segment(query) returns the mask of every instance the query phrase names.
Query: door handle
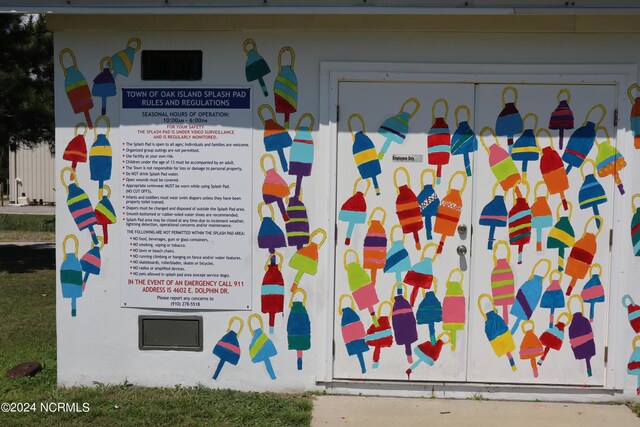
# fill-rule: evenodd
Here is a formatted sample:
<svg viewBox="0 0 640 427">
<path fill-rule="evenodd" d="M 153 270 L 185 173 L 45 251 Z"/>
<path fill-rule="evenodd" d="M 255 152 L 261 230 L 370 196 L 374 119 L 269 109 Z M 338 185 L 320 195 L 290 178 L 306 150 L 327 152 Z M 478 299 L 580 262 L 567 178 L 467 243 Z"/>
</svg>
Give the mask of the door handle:
<svg viewBox="0 0 640 427">
<path fill-rule="evenodd" d="M 459 245 L 457 248 L 457 254 L 461 256 L 465 256 L 467 253 L 467 247 L 464 245 Z"/>
</svg>

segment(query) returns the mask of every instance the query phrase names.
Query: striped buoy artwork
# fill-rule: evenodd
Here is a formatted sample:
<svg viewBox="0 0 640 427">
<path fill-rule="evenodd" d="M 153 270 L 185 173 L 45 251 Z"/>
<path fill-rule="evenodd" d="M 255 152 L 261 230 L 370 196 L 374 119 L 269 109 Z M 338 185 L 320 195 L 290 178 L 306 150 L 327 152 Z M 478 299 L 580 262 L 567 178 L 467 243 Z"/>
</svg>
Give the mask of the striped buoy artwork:
<svg viewBox="0 0 640 427">
<path fill-rule="evenodd" d="M 366 134 L 364 118 L 359 113 L 352 113 L 348 120 L 348 128 L 353 140 L 352 152 L 360 177 L 364 180 L 371 179 L 377 196 L 380 196 L 380 189 L 377 178 L 382 172 L 375 146 L 372 140 Z M 354 133 L 352 126 L 352 121 L 355 117 L 361 122 L 362 130 Z"/>
<path fill-rule="evenodd" d="M 636 96 L 635 98 L 633 95 L 634 90 L 640 92 L 640 87 L 636 82 L 628 88 L 627 93 L 630 102 L 632 106 L 630 116 L 630 121 L 632 134 L 634 138 L 634 146 L 636 149 L 640 149 L 640 97 Z"/>
<path fill-rule="evenodd" d="M 540 308 L 545 308 L 550 310 L 549 323 L 549 328 L 552 328 L 554 324 L 554 315 L 556 309 L 560 309 L 565 307 L 565 297 L 561 285 L 563 274 L 557 270 L 553 270 L 549 275 L 549 279 L 550 283 L 542 295 L 540 303 Z"/>
<path fill-rule="evenodd" d="M 134 37 L 128 40 L 126 47 L 122 50 L 111 56 L 111 61 L 114 78 L 119 75 L 128 76 L 133 66 L 135 55 L 141 48 L 141 39 Z"/>
<path fill-rule="evenodd" d="M 435 345 L 436 340 L 435 323 L 442 323 L 442 303 L 438 298 L 436 293 L 437 289 L 437 280 L 434 275 L 431 289 L 425 291 L 423 288 L 423 298 L 420 303 L 416 312 L 416 320 L 418 325 L 428 325 L 431 343 Z"/>
<path fill-rule="evenodd" d="M 511 256 L 511 252 L 509 244 L 504 240 L 500 240 L 493 246 L 493 257 L 494 265 L 491 273 L 490 280 L 493 304 L 502 307 L 502 314 L 505 324 L 509 324 L 509 307 L 515 300 L 515 282 L 514 273 L 510 264 Z M 506 252 L 504 257 L 499 258 L 497 254 L 499 246 L 504 246 Z"/>
<path fill-rule="evenodd" d="M 479 135 L 480 142 L 488 154 L 488 158 L 490 168 L 494 176 L 506 193 L 511 188 L 521 179 L 521 175 L 509 153 L 500 146 L 495 132 L 489 127 L 484 127 L 481 131 Z M 494 139 L 494 143 L 489 146 L 485 144 L 484 137 L 486 133 L 490 134 Z"/>
<path fill-rule="evenodd" d="M 352 196 L 344 202 L 338 214 L 338 220 L 346 222 L 348 225 L 345 240 L 345 245 L 350 245 L 355 225 L 365 223 L 367 215 L 367 205 L 365 197 L 371 185 L 369 181 L 366 181 L 366 187 L 364 191 L 358 191 L 358 185 L 362 180 L 362 178 L 357 178 L 354 184 Z"/>
<path fill-rule="evenodd" d="M 299 196 L 302 190 L 302 181 L 303 177 L 311 175 L 312 168 L 314 157 L 314 144 L 312 136 L 312 132 L 315 121 L 313 115 L 306 113 L 300 117 L 295 129 L 295 136 L 290 150 L 289 167 L 289 175 L 296 176 L 295 192 L 294 195 Z M 310 123 L 306 126 L 302 125 L 303 119 L 308 119 Z"/>
<path fill-rule="evenodd" d="M 425 363 L 429 366 L 433 366 L 440 356 L 444 345 L 451 344 L 451 334 L 448 332 L 442 332 L 437 338 L 435 344 L 428 340 L 414 347 L 413 351 L 417 358 L 417 360 L 405 371 L 406 375 L 409 380 L 411 374 L 421 363 Z M 448 337 L 448 340 L 444 340 Z"/>
<path fill-rule="evenodd" d="M 63 160 L 72 161 L 71 168 L 74 172 L 78 163 L 85 163 L 87 160 L 87 149 L 85 137 L 87 133 L 88 129 L 87 125 L 83 122 L 76 124 L 74 131 L 74 136 L 67 145 L 63 153 Z M 79 128 L 83 128 L 83 132 L 79 133 Z"/>
<path fill-rule="evenodd" d="M 278 58 L 278 74 L 274 82 L 274 94 L 275 108 L 277 113 L 284 114 L 284 129 L 289 129 L 290 114 L 297 112 L 298 96 L 298 82 L 297 77 L 294 71 L 295 59 L 295 52 L 291 46 L 285 46 L 279 51 Z M 290 54 L 290 64 L 282 64 L 282 55 L 287 52 Z"/>
<path fill-rule="evenodd" d="M 383 273 L 395 273 L 395 278 L 396 282 L 401 282 L 402 278 L 402 273 L 411 269 L 411 262 L 409 254 L 404 245 L 405 236 L 403 233 L 401 239 L 397 240 L 394 239 L 394 230 L 401 229 L 401 225 L 394 225 L 391 229 L 390 233 L 391 247 L 387 252 Z"/>
<path fill-rule="evenodd" d="M 274 222 L 274 211 L 272 206 L 261 202 L 257 208 L 259 217 L 261 222 L 257 237 L 258 241 L 258 247 L 261 248 L 268 249 L 271 254 L 274 254 L 276 249 L 286 247 L 287 245 L 285 235 L 281 228 Z M 268 217 L 263 216 L 262 210 L 264 206 L 268 207 L 271 215 Z"/>
<path fill-rule="evenodd" d="M 340 316 L 341 333 L 347 352 L 348 356 L 357 356 L 360 366 L 362 374 L 366 373 L 366 366 L 363 353 L 368 352 L 369 348 L 365 341 L 366 333 L 364 326 L 358 315 L 355 311 L 355 303 L 351 295 L 344 294 L 339 298 L 338 305 L 338 313 Z M 345 298 L 351 299 L 351 303 L 350 307 L 343 307 L 342 303 Z"/>
<path fill-rule="evenodd" d="M 393 176 L 394 184 L 397 190 L 396 207 L 396 213 L 404 234 L 412 234 L 415 242 L 415 246 L 417 250 L 421 250 L 421 245 L 418 231 L 419 232 L 424 226 L 422 219 L 420 207 L 416 195 L 410 187 L 410 175 L 406 168 L 402 167 L 398 167 L 394 172 Z M 399 185 L 397 177 L 398 172 L 403 172 L 406 179 L 406 184 Z"/>
<path fill-rule="evenodd" d="M 632 350 L 633 350 L 627 365 L 627 372 L 629 375 L 633 375 L 637 377 L 637 386 L 636 391 L 637 395 L 640 395 L 640 349 L 638 349 L 638 341 L 640 340 L 640 336 L 635 336 L 632 342 Z"/>
<path fill-rule="evenodd" d="M 606 139 L 600 143 L 596 142 L 598 149 L 596 158 L 597 175 L 602 178 L 612 175 L 621 195 L 625 194 L 624 186 L 618 173 L 628 165 L 622 155 L 611 143 L 607 129 L 603 127 L 600 127 L 596 130 L 603 130 Z"/>
<path fill-rule="evenodd" d="M 509 153 L 511 153 L 512 146 L 514 143 L 514 136 L 523 132 L 523 122 L 522 117 L 516 106 L 518 98 L 518 92 L 516 88 L 512 86 L 506 86 L 502 93 L 502 109 L 497 118 L 496 121 L 495 131 L 497 136 L 507 136 L 508 142 Z M 506 96 L 508 92 L 513 93 L 513 102 L 506 102 Z"/>
<path fill-rule="evenodd" d="M 564 131 L 569 130 L 574 128 L 574 115 L 569 105 L 571 94 L 568 89 L 561 89 L 557 95 L 558 106 L 556 108 L 551 114 L 549 121 L 549 130 L 559 130 L 559 150 L 563 150 Z M 562 94 L 566 94 L 566 99 L 562 99 Z"/>
<path fill-rule="evenodd" d="M 601 104 L 595 104 L 589 111 L 582 126 L 574 131 L 569 140 L 565 151 L 562 156 L 562 160 L 567 164 L 566 169 L 567 175 L 573 167 L 580 168 L 592 149 L 596 138 L 596 127 L 601 125 L 606 116 L 606 108 Z M 599 108 L 603 112 L 597 123 L 589 120 L 591 113 Z"/>
<path fill-rule="evenodd" d="M 582 237 L 576 241 L 570 252 L 566 268 L 566 274 L 572 278 L 566 293 L 568 297 L 571 293 L 578 279 L 584 279 L 591 266 L 597 251 L 597 238 L 602 229 L 602 218 L 597 216 L 592 216 L 586 221 Z M 595 233 L 588 231 L 590 222 L 595 220 L 597 229 Z M 598 227 L 598 218 L 600 224 Z"/>
<path fill-rule="evenodd" d="M 356 251 L 352 249 L 348 249 L 344 252 L 343 259 L 343 263 L 348 279 L 348 283 L 350 291 L 360 311 L 365 311 L 370 314 L 373 324 L 377 326 L 378 322 L 376 315 L 375 308 L 379 301 L 375 285 L 360 263 L 359 257 Z M 353 261 L 348 262 L 349 255 L 353 255 Z"/>
<path fill-rule="evenodd" d="M 479 225 L 490 227 L 489 228 L 488 242 L 487 249 L 492 250 L 494 246 L 496 228 L 505 228 L 507 224 L 508 213 L 504 198 L 504 195 L 496 194 L 497 188 L 500 185 L 497 181 L 492 188 L 492 200 L 484 206 L 480 214 Z"/>
<path fill-rule="evenodd" d="M 258 314 L 254 313 L 248 317 L 247 324 L 252 337 L 249 347 L 249 353 L 252 363 L 264 363 L 268 374 L 271 379 L 275 381 L 276 377 L 270 358 L 277 356 L 277 350 L 273 342 L 263 330 L 263 324 L 262 317 Z M 253 329 L 251 321 L 255 318 L 259 320 L 259 328 Z"/>
<path fill-rule="evenodd" d="M 264 130 L 263 139 L 264 147 L 267 152 L 277 151 L 283 172 L 288 172 L 288 164 L 284 149 L 292 146 L 293 142 L 287 130 L 276 121 L 275 113 L 272 107 L 266 103 L 258 107 L 257 113 L 263 125 Z M 263 113 L 264 109 L 270 111 L 270 118 L 265 119 Z"/>
<path fill-rule="evenodd" d="M 114 97 L 117 93 L 116 85 L 112 72 L 112 67 L 110 57 L 106 56 L 100 62 L 100 73 L 93 79 L 92 95 L 101 98 L 101 115 L 107 115 L 107 97 Z"/>
<path fill-rule="evenodd" d="M 288 245 L 300 249 L 309 242 L 310 233 L 309 230 L 309 220 L 307 211 L 302 199 L 302 192 L 298 195 L 294 195 L 287 198 L 287 205 L 286 212 L 289 219 L 285 223 L 285 229 Z M 289 189 L 290 191 L 295 184 L 290 184 Z"/>
<path fill-rule="evenodd" d="M 636 204 L 636 200 L 640 197 L 640 193 L 637 193 L 632 196 L 631 203 L 632 211 L 633 215 L 631 220 L 630 229 L 631 241 L 633 252 L 636 257 L 640 255 L 640 212 Z"/>
<path fill-rule="evenodd" d="M 104 247 L 104 241 L 102 237 L 98 237 L 100 245 L 92 244 L 90 250 L 81 257 L 80 262 L 82 270 L 84 273 L 82 281 L 82 291 L 85 291 L 88 279 L 91 274 L 95 275 L 99 275 L 101 270 L 101 252 Z"/>
<path fill-rule="evenodd" d="M 263 78 L 271 72 L 270 68 L 265 60 L 258 52 L 256 43 L 253 39 L 249 38 L 243 41 L 243 50 L 247 57 L 245 63 L 245 75 L 247 82 L 258 81 L 262 90 L 264 97 L 268 96 L 268 90 Z"/>
<path fill-rule="evenodd" d="M 456 129 L 451 140 L 451 155 L 462 155 L 467 176 L 471 176 L 472 174 L 470 158 L 470 154 L 478 150 L 478 139 L 469 123 L 471 120 L 471 112 L 468 106 L 464 105 L 461 105 L 456 108 L 454 115 L 456 120 Z M 459 121 L 459 112 L 463 110 L 467 112 L 467 120 Z"/>
<path fill-rule="evenodd" d="M 392 312 L 392 306 L 391 302 L 385 300 L 379 304 L 377 312 L 378 325 L 373 324 L 369 326 L 365 340 L 366 344 L 374 349 L 372 368 L 377 369 L 379 365 L 381 350 L 383 348 L 390 348 L 393 344 L 393 334 L 390 320 Z M 388 315 L 383 316 L 381 312 L 383 306 L 388 306 L 390 310 Z"/>
<path fill-rule="evenodd" d="M 558 153 L 554 148 L 550 132 L 546 129 L 542 128 L 537 132 L 538 142 L 541 139 L 540 134 L 544 133 L 548 137 L 549 145 L 542 148 L 542 155 L 539 163 L 542 176 L 545 183 L 550 194 L 556 194 L 560 195 L 564 209 L 568 210 L 567 201 L 565 195 L 565 191 L 569 189 L 569 183 L 567 174 L 563 162 Z"/>
<path fill-rule="evenodd" d="M 262 196 L 264 203 L 269 204 L 276 203 L 281 213 L 283 219 L 286 223 L 289 219 L 286 208 L 284 204 L 284 199 L 289 197 L 290 193 L 289 186 L 282 176 L 277 173 L 275 160 L 273 156 L 267 153 L 261 156 L 260 161 L 260 166 L 264 175 L 264 179 L 262 187 Z M 268 158 L 271 163 L 271 167 L 267 169 L 265 162 Z"/>
<path fill-rule="evenodd" d="M 96 206 L 95 213 L 97 224 L 102 226 L 104 240 L 104 244 L 109 244 L 108 231 L 108 226 L 117 222 L 116 212 L 110 200 L 111 196 L 111 189 L 106 183 L 103 187 L 103 192 L 102 197 Z"/>
<path fill-rule="evenodd" d="M 363 243 L 363 268 L 369 269 L 372 282 L 375 286 L 377 275 L 377 271 L 384 268 L 386 258 L 388 241 L 384 225 L 386 218 L 386 211 L 381 207 L 377 207 L 372 210 L 368 222 L 369 227 Z M 374 216 L 377 212 L 381 212 L 382 216 L 379 220 Z"/>
<path fill-rule="evenodd" d="M 559 351 L 563 345 L 566 327 L 571 323 L 571 314 L 567 312 L 564 312 L 559 315 L 555 324 L 550 326 L 540 337 L 540 341 L 544 347 L 544 353 L 537 363 L 541 367 L 544 361 L 551 350 Z"/>
<path fill-rule="evenodd" d="M 78 258 L 79 244 L 77 237 L 74 235 L 67 235 L 64 239 L 62 244 L 63 256 L 63 261 L 60 267 L 60 277 L 61 289 L 63 298 L 71 299 L 71 316 L 76 318 L 77 310 L 76 300 L 82 297 L 83 291 L 83 275 L 81 263 Z M 67 243 L 70 239 L 74 242 L 74 248 L 72 252 L 67 252 Z"/>
<path fill-rule="evenodd" d="M 543 345 L 538 337 L 535 333 L 535 323 L 531 320 L 523 321 L 521 328 L 524 334 L 520 347 L 519 355 L 521 360 L 529 360 L 530 362 L 534 378 L 538 378 L 538 367 L 536 358 L 542 356 L 544 353 L 544 349 Z M 530 325 L 530 329 L 526 327 Z"/>
<path fill-rule="evenodd" d="M 466 321 L 466 301 L 463 289 L 464 274 L 458 267 L 450 272 L 446 282 L 446 293 L 442 303 L 442 311 L 443 321 L 442 330 L 450 332 L 451 344 L 451 350 L 455 351 L 457 344 L 457 332 L 464 330 Z M 458 279 L 454 281 L 454 274 L 458 273 Z"/>
<path fill-rule="evenodd" d="M 509 329 L 507 323 L 498 313 L 496 306 L 492 297 L 486 293 L 479 296 L 477 304 L 480 312 L 484 319 L 484 332 L 493 350 L 497 357 L 507 356 L 512 371 L 516 371 L 517 369 L 512 353 L 516 348 L 512 333 Z M 488 299 L 491 303 L 491 308 L 485 309 L 482 304 L 483 299 Z"/>
<path fill-rule="evenodd" d="M 585 284 L 580 294 L 581 297 L 585 303 L 589 303 L 590 306 L 589 311 L 589 321 L 593 322 L 595 314 L 595 308 L 596 304 L 605 302 L 605 292 L 603 284 L 601 280 L 602 274 L 602 266 L 598 263 L 593 263 L 589 269 L 589 279 Z M 597 272 L 593 271 L 597 269 Z"/>
<path fill-rule="evenodd" d="M 307 274 L 313 276 L 317 273 L 318 267 L 319 250 L 326 240 L 327 236 L 326 232 L 322 229 L 318 228 L 311 233 L 309 242 L 295 253 L 292 256 L 289 261 L 289 267 L 297 271 L 290 291 L 294 292 L 298 287 L 304 274 Z M 317 236 L 321 236 L 321 240 L 317 243 L 313 240 Z"/>
<path fill-rule="evenodd" d="M 417 325 L 416 318 L 412 308 L 406 298 L 406 283 L 398 282 L 393 285 L 391 299 L 393 306 L 391 319 L 396 345 L 404 346 L 408 364 L 413 364 L 413 359 L 411 345 L 418 340 Z"/>
<path fill-rule="evenodd" d="M 440 205 L 440 200 L 435 190 L 436 174 L 434 170 L 427 168 L 422 171 L 420 180 L 422 189 L 417 196 L 417 199 L 421 210 L 421 214 L 424 219 L 427 240 L 432 240 L 432 218 L 436 216 Z M 424 184 L 424 177 L 427 173 L 431 174 L 433 178 L 432 183 Z"/>
<path fill-rule="evenodd" d="M 410 295 L 410 303 L 413 308 L 420 289 L 426 290 L 430 288 L 434 280 L 433 263 L 438 255 L 435 250 L 434 253 L 431 257 L 426 256 L 427 249 L 435 247 L 437 251 L 438 244 L 434 242 L 430 242 L 423 248 L 420 261 L 413 265 L 410 270 L 407 271 L 402 281 L 413 288 Z"/>
<path fill-rule="evenodd" d="M 279 251 L 269 255 L 265 267 L 265 273 L 262 280 L 261 287 L 261 312 L 268 315 L 269 332 L 273 334 L 274 330 L 276 314 L 284 312 L 284 279 L 281 271 L 284 263 L 284 257 Z"/>
<path fill-rule="evenodd" d="M 233 316 L 229 321 L 227 331 L 216 344 L 211 352 L 220 359 L 212 378 L 217 380 L 225 363 L 229 363 L 232 365 L 237 365 L 240 359 L 241 353 L 241 349 L 238 338 L 244 326 L 243 320 L 237 316 Z M 236 321 L 240 324 L 237 331 L 231 328 Z"/>
<path fill-rule="evenodd" d="M 532 216 L 531 209 L 528 203 L 528 199 L 530 190 L 530 186 L 526 180 L 519 181 L 526 187 L 526 194 L 523 196 L 517 183 L 513 188 L 514 205 L 509 211 L 508 217 L 509 237 L 509 244 L 518 248 L 518 264 L 522 264 L 522 257 L 524 246 L 528 244 L 531 240 L 532 220 Z"/>
<path fill-rule="evenodd" d="M 545 191 L 545 195 L 538 195 L 538 188 L 542 185 L 546 186 L 541 179 L 534 187 L 534 202 L 531 206 L 532 220 L 532 227 L 536 232 L 536 251 L 542 251 L 542 234 L 544 229 L 553 227 L 553 216 L 550 208 L 548 204 L 548 191 Z"/>
<path fill-rule="evenodd" d="M 90 177 L 92 181 L 97 181 L 99 187 L 98 196 L 101 200 L 102 197 L 104 182 L 111 179 L 113 158 L 112 160 L 112 148 L 108 139 L 110 131 L 110 122 L 107 116 L 101 115 L 96 120 L 94 130 L 95 139 L 89 151 L 89 155 Z M 106 128 L 105 133 L 98 133 L 98 125 L 101 120 L 105 122 Z"/>
<path fill-rule="evenodd" d="M 83 113 L 89 129 L 93 129 L 93 124 L 89 112 L 94 106 L 90 90 L 84 75 L 80 72 L 75 55 L 70 48 L 65 48 L 60 51 L 59 57 L 59 61 L 64 73 L 64 81 L 65 91 L 73 109 L 74 113 Z M 64 62 L 65 55 L 69 56 L 73 63 L 67 67 Z"/>
<path fill-rule="evenodd" d="M 515 300 L 509 313 L 514 316 L 516 320 L 511 330 L 512 335 L 515 335 L 521 322 L 523 321 L 530 320 L 535 310 L 538 306 L 540 302 L 543 290 L 543 282 L 550 273 L 552 268 L 551 260 L 543 258 L 536 262 L 532 269 L 531 274 L 518 290 Z M 547 264 L 547 269 L 543 275 L 536 274 L 537 268 L 541 263 Z"/>
<path fill-rule="evenodd" d="M 567 306 L 571 315 L 572 319 L 569 325 L 569 339 L 574 356 L 576 360 L 585 360 L 587 373 L 588 378 L 592 376 L 591 360 L 596 354 L 596 349 L 592 327 L 588 319 L 584 317 L 584 303 L 582 299 L 579 295 L 572 295 L 567 302 Z M 577 299 L 581 305 L 581 310 L 576 312 L 571 312 L 571 299 Z"/>
<path fill-rule="evenodd" d="M 622 304 L 627 310 L 628 318 L 630 325 L 636 334 L 640 334 L 640 305 L 636 305 L 633 299 L 630 295 L 627 294 L 622 297 Z"/>
<path fill-rule="evenodd" d="M 438 254 L 442 252 L 446 238 L 455 235 L 462 211 L 463 205 L 462 193 L 463 193 L 467 183 L 467 178 L 465 172 L 457 171 L 451 177 L 449 181 L 447 193 L 440 203 L 436 217 L 434 228 L 434 232 L 440 234 L 441 236 L 437 252 Z M 462 184 L 460 188 L 451 188 L 456 176 L 462 177 Z M 452 337 L 454 341 L 456 340 Z"/>
<path fill-rule="evenodd" d="M 409 123 L 420 108 L 420 102 L 415 98 L 408 98 L 402 105 L 399 113 L 386 119 L 382 124 L 378 130 L 378 133 L 386 139 L 378 155 L 378 159 L 382 160 L 393 142 L 399 145 L 403 144 L 409 131 Z M 410 102 L 414 104 L 413 110 L 410 112 L 404 111 L 404 110 Z"/>
<path fill-rule="evenodd" d="M 287 336 L 288 350 L 296 350 L 297 366 L 297 370 L 302 370 L 303 366 L 303 352 L 311 349 L 311 323 L 306 306 L 307 294 L 302 288 L 298 288 L 292 293 L 289 305 L 289 316 L 287 322 Z M 302 301 L 293 300 L 298 293 L 302 295 Z"/>
<path fill-rule="evenodd" d="M 522 163 L 522 178 L 527 179 L 528 163 L 531 161 L 537 161 L 540 157 L 540 148 L 537 142 L 535 132 L 538 126 L 538 116 L 533 113 L 528 113 L 523 118 L 523 124 L 526 124 L 528 118 L 532 117 L 534 121 L 533 127 L 525 128 L 523 132 L 513 144 L 511 154 L 513 160 L 518 161 Z"/>
<path fill-rule="evenodd" d="M 558 269 L 560 272 L 564 271 L 565 255 L 565 249 L 571 248 L 575 243 L 575 233 L 572 225 L 570 221 L 573 213 L 573 205 L 568 201 L 568 209 L 565 215 L 561 216 L 560 213 L 560 208 L 561 204 L 559 202 L 556 212 L 556 222 L 550 231 L 547 240 L 547 248 L 554 249 L 558 249 Z"/>
<path fill-rule="evenodd" d="M 607 202 L 607 196 L 605 190 L 595 177 L 596 171 L 596 165 L 594 161 L 590 159 L 586 159 L 580 168 L 580 170 L 583 181 L 578 193 L 579 205 L 580 209 L 586 209 L 591 208 L 593 211 L 593 215 L 600 215 L 598 206 Z M 591 165 L 593 172 L 585 175 L 585 171 L 584 170 L 586 165 Z"/>
<path fill-rule="evenodd" d="M 449 110 L 448 104 L 445 99 L 441 98 L 435 101 L 432 107 L 432 125 L 428 132 L 427 143 L 427 160 L 430 165 L 436 166 L 436 184 L 439 184 L 442 174 L 442 167 L 449 163 L 451 152 L 451 138 L 449 126 L 446 121 Z M 445 109 L 444 115 L 436 117 L 436 108 L 438 104 L 443 104 Z"/>
<path fill-rule="evenodd" d="M 67 192 L 67 205 L 79 231 L 88 229 L 91 235 L 92 241 L 95 245 L 100 245 L 95 232 L 94 227 L 97 223 L 96 216 L 93 207 L 89 198 L 85 191 L 79 187 L 77 176 L 74 170 L 69 167 L 64 167 L 60 173 L 60 179 Z M 66 172 L 69 172 L 72 182 L 67 184 L 64 177 Z"/>
</svg>

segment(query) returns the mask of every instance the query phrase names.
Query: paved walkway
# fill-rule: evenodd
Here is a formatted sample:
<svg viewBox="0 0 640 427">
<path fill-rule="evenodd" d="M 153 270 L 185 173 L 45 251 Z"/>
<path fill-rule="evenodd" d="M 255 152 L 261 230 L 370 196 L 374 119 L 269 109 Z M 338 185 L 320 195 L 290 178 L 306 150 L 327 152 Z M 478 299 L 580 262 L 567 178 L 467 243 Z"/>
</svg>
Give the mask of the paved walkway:
<svg viewBox="0 0 640 427">
<path fill-rule="evenodd" d="M 565 426 L 596 427 L 607 426 L 611 427 L 640 426 L 640 420 L 626 405 L 528 402 L 486 401 L 435 399 L 365 397 L 341 396 L 320 396 L 315 398 L 313 412 L 312 427 L 349 425 L 353 426 L 456 426 L 542 427 Z"/>
</svg>

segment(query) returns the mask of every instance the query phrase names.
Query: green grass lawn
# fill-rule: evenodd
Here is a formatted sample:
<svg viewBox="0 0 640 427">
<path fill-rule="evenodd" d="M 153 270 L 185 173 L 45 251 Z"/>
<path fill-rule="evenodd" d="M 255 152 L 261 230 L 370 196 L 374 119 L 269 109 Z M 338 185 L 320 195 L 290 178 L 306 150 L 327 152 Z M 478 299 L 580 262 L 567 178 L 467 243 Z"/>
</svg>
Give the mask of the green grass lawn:
<svg viewBox="0 0 640 427">
<path fill-rule="evenodd" d="M 0 214 L 0 242 L 53 242 L 55 239 L 55 216 L 49 215 L 2 214 Z"/>
<path fill-rule="evenodd" d="M 52 248 L 34 249 L 0 245 L 0 402 L 35 402 L 39 408 L 36 413 L 0 413 L 0 426 L 73 425 L 110 426 L 210 425 L 223 426 L 303 426 L 311 424 L 312 397 L 306 395 L 265 393 L 246 393 L 227 390 L 214 390 L 203 387 L 191 388 L 145 388 L 128 384 L 116 385 L 97 385 L 97 387 L 56 388 L 55 268 Z M 88 402 L 91 411 L 85 413 L 43 413 L 39 411 L 40 402 Z M 39 361 L 45 368 L 33 378 L 6 379 L 3 372 L 24 361 Z M 34 269 L 35 264 L 46 269 Z"/>
</svg>

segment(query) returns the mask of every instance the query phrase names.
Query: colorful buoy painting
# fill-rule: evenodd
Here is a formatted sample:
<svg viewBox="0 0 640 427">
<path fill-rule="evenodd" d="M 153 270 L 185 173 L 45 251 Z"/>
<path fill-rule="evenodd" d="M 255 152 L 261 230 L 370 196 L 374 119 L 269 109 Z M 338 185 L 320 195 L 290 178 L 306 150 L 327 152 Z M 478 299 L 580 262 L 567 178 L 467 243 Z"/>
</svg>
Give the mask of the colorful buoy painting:
<svg viewBox="0 0 640 427">
<path fill-rule="evenodd" d="M 352 152 L 360 177 L 364 180 L 371 179 L 377 196 L 381 194 L 377 178 L 382 172 L 379 159 L 373 142 L 366 134 L 364 118 L 359 113 L 352 113 L 348 120 L 348 128 L 353 139 Z M 356 117 L 361 123 L 363 129 L 355 133 L 352 128 L 352 121 Z"/>
<path fill-rule="evenodd" d="M 65 48 L 60 51 L 59 57 L 59 61 L 64 73 L 64 81 L 65 91 L 73 109 L 74 113 L 83 113 L 85 117 L 85 121 L 90 129 L 94 127 L 89 112 L 94 106 L 92 97 L 86 79 L 79 69 L 75 55 L 71 49 Z M 64 59 L 65 55 L 69 56 L 73 64 L 67 67 L 64 63 Z"/>
<path fill-rule="evenodd" d="M 505 192 L 512 188 L 522 177 L 509 153 L 500 146 L 495 132 L 489 127 L 485 127 L 480 131 L 479 138 L 488 155 L 489 166 L 494 176 Z M 484 137 L 487 132 L 494 138 L 494 143 L 489 146 L 485 144 Z"/>
<path fill-rule="evenodd" d="M 436 184 L 439 184 L 442 174 L 442 167 L 449 163 L 451 152 L 451 137 L 449 128 L 446 121 L 449 109 L 447 101 L 441 97 L 433 103 L 432 110 L 432 126 L 428 132 L 427 143 L 427 160 L 430 165 L 436 166 Z M 445 110 L 444 115 L 436 116 L 436 108 L 439 103 L 444 104 Z"/>
<path fill-rule="evenodd" d="M 378 159 L 382 160 L 393 142 L 399 145 L 404 143 L 409 131 L 409 123 L 420 108 L 420 102 L 415 98 L 408 98 L 402 105 L 399 113 L 386 119 L 382 124 L 378 130 L 378 133 L 386 139 L 378 155 Z M 413 111 L 409 113 L 404 110 L 410 102 L 414 104 Z"/>
<path fill-rule="evenodd" d="M 551 114 L 549 122 L 549 129 L 559 131 L 559 149 L 563 150 L 564 131 L 569 130 L 574 128 L 574 116 L 569 104 L 571 96 L 569 89 L 561 89 L 557 95 L 558 106 L 556 108 Z M 563 93 L 566 94 L 566 99 L 561 99 Z"/>
<path fill-rule="evenodd" d="M 450 178 L 446 195 L 441 202 L 436 217 L 434 228 L 434 232 L 440 234 L 441 236 L 437 252 L 438 254 L 442 252 L 446 238 L 455 235 L 462 212 L 463 204 L 462 194 L 467 184 L 467 177 L 464 172 L 457 171 Z M 456 176 L 462 177 L 462 184 L 460 188 L 451 188 Z M 451 338 L 455 341 L 455 338 Z"/>
<path fill-rule="evenodd" d="M 507 136 L 508 140 L 509 153 L 511 153 L 512 146 L 514 143 L 514 136 L 521 133 L 523 130 L 523 120 L 516 106 L 518 98 L 518 92 L 516 88 L 512 86 L 506 86 L 502 93 L 502 109 L 497 119 L 495 128 L 497 136 Z M 513 92 L 513 102 L 506 102 L 506 96 L 508 92 Z"/>
<path fill-rule="evenodd" d="M 410 175 L 406 168 L 402 167 L 398 167 L 394 172 L 393 179 L 397 192 L 396 205 L 396 213 L 404 234 L 412 234 L 415 242 L 415 246 L 417 250 L 422 249 L 418 232 L 422 229 L 424 225 L 422 219 L 420 207 L 416 195 L 410 187 Z M 399 185 L 397 177 L 398 172 L 403 172 L 406 179 L 406 184 Z"/>
<path fill-rule="evenodd" d="M 245 64 L 245 74 L 247 82 L 258 81 L 265 97 L 268 96 L 268 90 L 264 81 L 264 77 L 270 73 L 270 69 L 267 63 L 257 50 L 257 46 L 254 40 L 250 38 L 243 41 L 243 49 L 247 57 Z"/>
</svg>

